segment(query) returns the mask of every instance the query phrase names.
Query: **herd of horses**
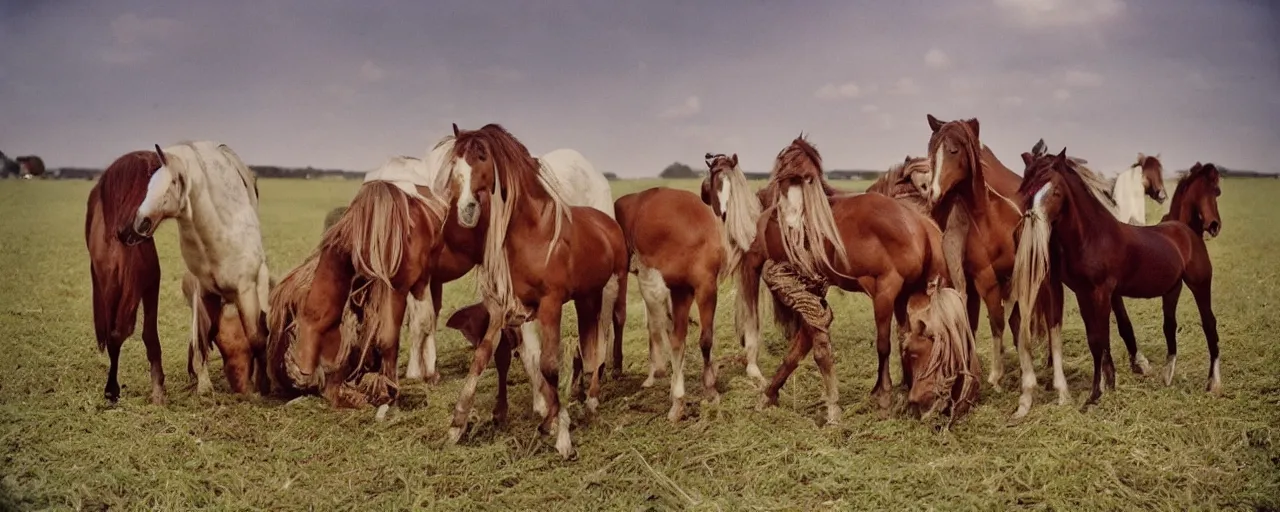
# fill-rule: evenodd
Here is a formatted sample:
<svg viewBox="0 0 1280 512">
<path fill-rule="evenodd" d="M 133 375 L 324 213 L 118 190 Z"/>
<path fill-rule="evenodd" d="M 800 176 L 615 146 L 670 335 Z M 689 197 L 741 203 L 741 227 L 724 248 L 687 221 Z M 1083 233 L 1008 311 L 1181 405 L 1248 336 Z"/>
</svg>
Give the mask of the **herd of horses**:
<svg viewBox="0 0 1280 512">
<path fill-rule="evenodd" d="M 111 356 L 104 396 L 116 402 L 119 347 L 134 331 L 139 303 L 143 309 L 143 339 L 151 365 L 152 403 L 166 403 L 165 379 L 156 324 L 161 270 L 152 236 L 166 219 L 176 219 L 186 272 L 182 286 L 193 313 L 187 366 L 198 395 L 211 392 L 207 352 L 217 346 L 230 390 L 289 398 L 317 393 L 336 407 L 378 407 L 380 417 L 399 395 L 398 361 L 401 329 L 408 322 L 410 350 L 405 379 L 437 383 L 435 332 L 443 285 L 475 270 L 478 302 L 456 310 L 445 323 L 473 344 L 474 354 L 448 428 L 448 440 L 457 443 L 467 427 L 480 377 L 493 359 L 499 378 L 492 420 L 506 424 L 508 371 L 517 354 L 531 384 L 532 407 L 561 455 L 571 457 L 570 417 L 559 393 L 562 355 L 572 357 L 571 393 L 585 405 L 585 421 L 596 416 L 606 376 L 621 377 L 627 284 L 634 279 L 643 298 L 649 342 L 648 388 L 669 377 L 672 422 L 685 416 L 684 355 L 692 305 L 697 304 L 704 399 L 718 401 L 714 321 L 720 283 L 735 282 L 735 330 L 747 375 L 761 385 L 760 407 L 776 405 L 781 387 L 810 351 L 821 374 L 829 424 L 841 418 L 826 292 L 833 286 L 872 298 L 878 368 L 871 396 L 883 410 L 890 410 L 894 392 L 890 364 L 895 322 L 908 413 L 959 419 L 976 405 L 982 381 L 975 340 L 980 305 L 986 305 L 994 345 L 986 383 L 1001 389 L 1006 317 L 1021 366 L 1021 394 L 1015 418 L 1028 414 L 1037 382 L 1030 351 L 1034 339 L 1049 339 L 1048 356 L 1060 404 L 1071 402 L 1062 368 L 1061 333 L 1065 288 L 1076 294 L 1095 368 L 1087 408 L 1115 380 L 1110 351 L 1110 316 L 1113 311 L 1135 373 L 1148 373 L 1151 366 L 1138 350 L 1123 298 L 1162 298 L 1168 356 L 1163 377 L 1170 384 L 1176 363 L 1176 309 L 1184 282 L 1198 304 L 1210 357 L 1209 392 L 1221 391 L 1216 323 L 1210 303 L 1212 269 L 1204 239 L 1219 234 L 1220 170 L 1198 162 L 1180 179 L 1162 222 L 1145 227 L 1144 195 L 1166 201 L 1160 157 L 1140 154 L 1132 167 L 1109 184 L 1078 158 L 1048 151 L 1043 139 L 1023 155 L 1023 175 L 1010 171 L 980 139 L 977 119 L 942 121 L 929 114 L 928 154 L 896 164 L 864 193 L 840 193 L 827 183 L 820 154 L 802 133 L 777 154 L 766 186 L 753 192 L 733 155 L 707 153 L 700 194 L 660 186 L 613 199 L 608 181 L 580 153 L 565 148 L 537 157 L 499 124 L 454 131 L 432 147 L 425 159 L 397 156 L 369 175 L 349 205 L 328 216 L 320 244 L 277 283 L 268 271 L 259 220 L 256 176 L 227 145 L 202 140 L 125 154 L 109 166 L 89 195 L 85 232 L 91 263 L 97 344 Z M 789 348 L 771 381 L 759 369 L 760 331 L 757 305 L 763 284 Z M 561 309 L 570 301 L 576 310 L 578 345 L 561 349 Z"/>
</svg>

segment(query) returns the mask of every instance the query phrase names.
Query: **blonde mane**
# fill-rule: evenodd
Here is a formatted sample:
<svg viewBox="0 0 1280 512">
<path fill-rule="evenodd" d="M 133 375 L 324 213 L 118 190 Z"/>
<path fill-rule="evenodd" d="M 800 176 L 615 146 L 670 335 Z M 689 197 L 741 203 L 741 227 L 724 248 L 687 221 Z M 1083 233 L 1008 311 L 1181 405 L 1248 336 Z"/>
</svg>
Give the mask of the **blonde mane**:
<svg viewBox="0 0 1280 512">
<path fill-rule="evenodd" d="M 929 297 L 928 306 L 909 312 L 912 318 L 923 323 L 925 327 L 925 334 L 933 338 L 931 355 L 923 377 L 936 374 L 933 392 L 938 400 L 934 402 L 936 409 L 950 404 L 953 421 L 974 405 L 978 396 L 979 378 L 972 370 L 976 357 L 976 340 L 968 324 L 965 302 L 959 291 L 939 284 L 937 277 L 930 284 L 927 293 Z M 953 401 L 952 391 L 958 378 L 961 382 L 961 389 L 958 400 Z"/>
<path fill-rule="evenodd" d="M 836 226 L 830 206 L 821 158 L 816 149 L 801 135 L 779 153 L 770 174 L 772 178 L 766 188 L 775 207 L 780 205 L 785 198 L 778 183 L 796 177 L 805 178 L 800 185 L 801 193 L 802 222 L 798 229 L 794 229 L 783 220 L 783 212 L 775 210 L 774 216 L 779 227 L 784 249 L 789 260 L 802 273 L 818 279 L 823 275 L 820 265 L 840 276 L 825 252 L 825 243 L 831 243 L 840 262 L 848 265 L 848 256 L 843 241 Z"/>
<path fill-rule="evenodd" d="M 373 181 L 363 184 L 344 215 L 325 233 L 321 243 L 322 249 L 334 249 L 349 253 L 355 272 L 361 276 L 380 281 L 393 288 L 391 281 L 399 271 L 407 244 L 413 228 L 412 209 L 417 207 L 430 216 L 441 219 L 438 202 L 433 209 L 426 197 L 419 194 L 410 195 L 393 182 L 383 181 Z"/>
<path fill-rule="evenodd" d="M 727 258 L 720 275 L 721 280 L 737 273 L 744 254 L 749 251 L 757 236 L 757 222 L 762 212 L 761 204 L 755 194 L 750 188 L 743 172 L 738 167 L 727 164 L 721 167 L 727 170 L 716 171 L 722 174 L 722 179 L 730 191 L 721 232 Z M 719 164 L 721 159 L 728 163 L 728 159 L 717 155 L 715 164 Z"/>
</svg>

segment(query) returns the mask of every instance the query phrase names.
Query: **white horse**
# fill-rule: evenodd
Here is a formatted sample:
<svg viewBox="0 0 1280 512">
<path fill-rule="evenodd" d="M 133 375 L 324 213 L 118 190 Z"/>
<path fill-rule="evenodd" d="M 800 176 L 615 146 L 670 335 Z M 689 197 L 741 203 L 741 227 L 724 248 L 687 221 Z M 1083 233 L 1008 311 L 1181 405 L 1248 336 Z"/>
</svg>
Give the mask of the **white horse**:
<svg viewBox="0 0 1280 512">
<path fill-rule="evenodd" d="M 1112 182 L 1110 194 L 1116 205 L 1115 215 L 1119 221 L 1140 226 L 1146 225 L 1146 209 L 1145 194 L 1162 205 L 1167 197 L 1163 181 L 1163 168 L 1159 154 L 1150 157 L 1139 152 L 1137 161 L 1126 170 L 1122 171 Z"/>
<path fill-rule="evenodd" d="M 141 237 L 151 237 L 164 219 L 175 218 L 178 224 L 181 253 L 188 270 L 198 281 L 199 288 L 192 298 L 191 372 L 196 379 L 196 394 L 207 394 L 212 388 L 207 368 L 209 342 L 217 336 L 218 322 L 212 322 L 207 330 L 199 327 L 197 307 L 204 307 L 205 318 L 221 319 L 224 304 L 234 304 L 239 313 L 244 332 L 253 349 L 257 387 L 262 394 L 270 393 L 271 385 L 266 370 L 266 339 L 265 310 L 268 300 L 270 278 L 263 246 L 258 213 L 258 195 L 255 175 L 229 146 L 210 141 L 182 142 L 162 150 L 157 144 L 156 151 L 162 164 L 149 181 L 147 193 L 136 214 L 132 228 Z"/>
<path fill-rule="evenodd" d="M 565 194 L 568 205 L 591 207 L 606 213 L 610 218 L 614 217 L 612 192 L 607 179 L 578 151 L 564 148 L 554 150 L 537 158 L 550 168 Z M 439 380 L 435 331 L 440 305 L 433 302 L 431 294 L 427 293 L 421 301 L 409 296 L 406 314 L 409 331 L 410 356 L 405 379 L 420 379 L 433 384 Z M 376 180 L 403 181 L 431 188 L 443 198 L 448 194 L 448 173 L 439 172 L 447 163 L 447 155 L 451 152 L 453 136 L 449 135 L 437 142 L 429 152 L 425 160 L 409 157 L 394 157 L 378 169 L 366 174 L 365 182 Z"/>
</svg>

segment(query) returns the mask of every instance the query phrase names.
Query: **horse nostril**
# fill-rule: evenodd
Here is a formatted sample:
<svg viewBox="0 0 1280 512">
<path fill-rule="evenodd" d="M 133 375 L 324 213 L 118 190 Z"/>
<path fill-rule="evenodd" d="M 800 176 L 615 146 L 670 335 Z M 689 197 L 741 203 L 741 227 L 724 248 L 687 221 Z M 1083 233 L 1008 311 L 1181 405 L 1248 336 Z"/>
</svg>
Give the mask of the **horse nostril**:
<svg viewBox="0 0 1280 512">
<path fill-rule="evenodd" d="M 152 222 L 149 217 L 145 217 L 139 221 L 135 227 L 135 231 L 139 234 L 146 236 L 145 235 L 149 234 L 152 226 Z"/>
</svg>

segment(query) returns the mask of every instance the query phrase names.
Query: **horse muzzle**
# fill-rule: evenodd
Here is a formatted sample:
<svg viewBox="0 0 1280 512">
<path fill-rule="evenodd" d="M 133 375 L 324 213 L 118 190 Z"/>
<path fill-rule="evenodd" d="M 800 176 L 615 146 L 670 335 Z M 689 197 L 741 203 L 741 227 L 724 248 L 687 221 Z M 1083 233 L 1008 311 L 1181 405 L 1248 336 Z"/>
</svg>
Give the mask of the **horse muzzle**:
<svg viewBox="0 0 1280 512">
<path fill-rule="evenodd" d="M 1167 198 L 1167 193 L 1162 190 L 1156 195 L 1155 199 L 1157 203 L 1163 205 Z"/>
<path fill-rule="evenodd" d="M 473 201 L 465 204 L 459 202 L 458 209 L 458 221 L 461 226 L 469 229 L 477 226 L 479 218 L 479 201 Z"/>
<path fill-rule="evenodd" d="M 136 219 L 132 225 L 121 229 L 117 234 L 118 240 L 127 246 L 135 246 L 152 237 L 157 225 L 150 217 L 143 216 Z"/>
<path fill-rule="evenodd" d="M 1221 223 L 1217 221 L 1210 221 L 1206 227 L 1206 231 L 1212 238 L 1216 238 L 1219 234 L 1221 229 Z"/>
</svg>

